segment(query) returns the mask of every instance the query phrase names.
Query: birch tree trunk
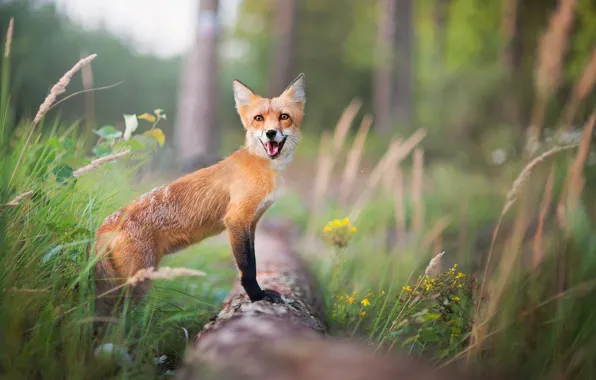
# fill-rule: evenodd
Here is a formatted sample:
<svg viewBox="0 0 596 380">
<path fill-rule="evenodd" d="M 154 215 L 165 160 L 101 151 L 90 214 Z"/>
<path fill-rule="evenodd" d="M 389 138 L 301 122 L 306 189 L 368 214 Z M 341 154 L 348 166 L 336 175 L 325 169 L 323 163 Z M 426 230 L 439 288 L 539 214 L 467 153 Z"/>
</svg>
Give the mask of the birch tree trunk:
<svg viewBox="0 0 596 380">
<path fill-rule="evenodd" d="M 358 344 L 330 340 L 325 338 L 326 329 L 320 300 L 312 280 L 301 261 L 292 249 L 292 243 L 277 225 L 264 225 L 257 232 L 256 243 L 258 280 L 262 287 L 278 291 L 284 298 L 285 304 L 273 304 L 266 301 L 250 302 L 238 281 L 221 307 L 218 315 L 204 327 L 187 351 L 183 367 L 177 371 L 177 379 L 305 380 L 309 379 L 346 380 L 364 379 L 368 380 L 393 379 L 426 380 L 464 380 L 473 378 L 444 369 L 437 371 L 425 362 L 404 356 L 394 357 L 374 354 L 370 349 Z"/>
</svg>

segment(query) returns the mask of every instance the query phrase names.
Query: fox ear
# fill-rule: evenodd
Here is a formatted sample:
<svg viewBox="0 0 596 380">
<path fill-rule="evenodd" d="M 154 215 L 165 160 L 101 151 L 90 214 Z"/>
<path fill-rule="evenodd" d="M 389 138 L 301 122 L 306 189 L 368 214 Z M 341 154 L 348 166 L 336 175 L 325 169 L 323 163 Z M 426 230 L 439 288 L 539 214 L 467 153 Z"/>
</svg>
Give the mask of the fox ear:
<svg viewBox="0 0 596 380">
<path fill-rule="evenodd" d="M 233 80 L 234 97 L 236 105 L 236 108 L 249 105 L 252 99 L 252 98 L 256 96 L 253 91 L 241 82 L 237 80 Z"/>
<path fill-rule="evenodd" d="M 286 89 L 283 93 L 282 96 L 286 97 L 297 103 L 306 103 L 305 88 L 305 77 L 302 72 Z"/>
</svg>

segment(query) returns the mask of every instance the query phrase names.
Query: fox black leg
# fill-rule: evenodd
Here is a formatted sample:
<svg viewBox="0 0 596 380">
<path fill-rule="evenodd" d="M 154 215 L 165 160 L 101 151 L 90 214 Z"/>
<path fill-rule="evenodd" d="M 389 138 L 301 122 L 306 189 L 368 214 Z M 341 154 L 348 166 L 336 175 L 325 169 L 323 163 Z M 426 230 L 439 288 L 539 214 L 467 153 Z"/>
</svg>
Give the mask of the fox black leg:
<svg viewBox="0 0 596 380">
<path fill-rule="evenodd" d="M 256 223 L 252 223 L 250 231 L 250 243 L 251 253 L 250 255 L 255 272 L 256 274 L 256 258 L 255 243 L 256 227 Z M 270 289 L 264 289 L 263 291 L 264 295 L 264 299 L 270 302 L 275 303 L 283 303 L 281 296 L 278 292 Z"/>
</svg>

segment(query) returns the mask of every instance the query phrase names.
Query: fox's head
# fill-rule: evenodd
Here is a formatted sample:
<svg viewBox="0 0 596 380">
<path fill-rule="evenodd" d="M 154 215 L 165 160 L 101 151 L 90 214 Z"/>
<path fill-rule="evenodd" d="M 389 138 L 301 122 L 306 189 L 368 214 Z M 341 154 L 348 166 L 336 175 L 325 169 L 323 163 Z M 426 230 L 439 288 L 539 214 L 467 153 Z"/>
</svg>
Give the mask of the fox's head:
<svg viewBox="0 0 596 380">
<path fill-rule="evenodd" d="M 284 91 L 280 96 L 273 98 L 264 98 L 256 94 L 244 84 L 237 80 L 233 81 L 235 104 L 246 131 L 246 147 L 253 153 L 274 160 L 280 158 L 287 158 L 291 156 L 300 138 L 299 127 L 303 118 L 305 99 L 305 85 L 304 74 L 300 74 Z"/>
</svg>

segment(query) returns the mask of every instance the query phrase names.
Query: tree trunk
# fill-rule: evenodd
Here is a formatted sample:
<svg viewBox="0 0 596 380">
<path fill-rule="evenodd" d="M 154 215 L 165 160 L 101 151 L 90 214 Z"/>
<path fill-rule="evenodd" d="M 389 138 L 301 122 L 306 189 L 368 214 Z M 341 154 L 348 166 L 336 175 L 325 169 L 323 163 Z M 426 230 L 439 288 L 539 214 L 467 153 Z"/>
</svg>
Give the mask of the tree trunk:
<svg viewBox="0 0 596 380">
<path fill-rule="evenodd" d="M 507 72 L 509 76 L 513 76 L 514 70 L 517 63 L 516 48 L 518 24 L 518 0 L 501 0 L 501 14 L 500 29 L 501 45 L 499 53 L 499 60 L 502 67 Z"/>
<path fill-rule="evenodd" d="M 391 125 L 392 119 L 391 110 L 393 102 L 392 92 L 394 55 L 396 25 L 395 27 L 397 0 L 382 0 L 379 4 L 379 22 L 377 39 L 376 58 L 376 68 L 374 81 L 374 110 L 377 129 L 380 133 L 388 135 L 391 134 Z"/>
<path fill-rule="evenodd" d="M 434 19 L 435 54 L 435 59 L 436 67 L 443 72 L 445 65 L 446 40 L 446 29 L 450 0 L 435 0 Z"/>
<path fill-rule="evenodd" d="M 440 115 L 445 112 L 443 103 L 445 82 L 446 64 L 447 21 L 449 13 L 450 0 L 435 0 L 433 13 L 434 45 L 433 75 L 436 81 L 436 86 L 428 96 L 432 96 L 432 102 L 435 112 Z M 445 122 L 442 118 L 437 118 L 437 128 L 445 128 Z"/>
<path fill-rule="evenodd" d="M 396 53 L 396 59 L 395 98 L 395 121 L 401 126 L 405 126 L 411 128 L 413 111 L 413 81 L 414 73 L 413 68 L 414 46 L 414 27 L 413 23 L 414 11 L 414 5 L 412 0 L 397 0 Z"/>
<path fill-rule="evenodd" d="M 178 159 L 184 170 L 192 170 L 209 165 L 217 160 L 217 151 L 219 139 L 218 127 L 216 129 L 216 114 L 218 103 L 217 78 L 218 54 L 217 49 L 218 29 L 217 16 L 218 0 L 201 0 L 199 4 L 196 43 L 186 58 L 180 85 L 176 131 L 176 146 Z"/>
<path fill-rule="evenodd" d="M 293 78 L 292 71 L 292 65 L 295 39 L 296 33 L 295 22 L 298 10 L 298 2 L 295 0 L 277 0 L 275 19 L 275 34 L 276 38 L 274 48 L 274 58 L 272 64 L 270 81 L 269 96 L 279 96 L 283 91 Z"/>
<path fill-rule="evenodd" d="M 263 226 L 258 229 L 256 238 L 258 281 L 264 287 L 278 291 L 284 298 L 285 304 L 273 304 L 266 301 L 250 302 L 238 281 L 225 301 L 218 315 L 207 325 L 187 350 L 184 366 L 176 372 L 179 379 L 305 380 L 309 379 L 348 380 L 363 379 L 372 380 L 391 379 L 432 380 L 462 380 L 471 378 L 447 369 L 435 370 L 427 363 L 403 356 L 392 356 L 374 355 L 372 350 L 358 344 L 335 341 L 325 339 L 325 327 L 320 299 L 317 295 L 313 282 L 300 260 L 291 248 L 292 243 L 279 227 L 262 222 Z"/>
<path fill-rule="evenodd" d="M 507 95 L 504 99 L 503 107 L 504 107 L 503 113 L 504 121 L 514 127 L 520 128 L 521 124 L 520 102 L 518 101 L 519 71 L 518 73 L 519 59 L 519 20 L 518 13 L 519 0 L 501 0 L 501 13 L 500 30 L 501 44 L 499 54 L 499 63 L 504 73 L 507 83 Z"/>
</svg>

